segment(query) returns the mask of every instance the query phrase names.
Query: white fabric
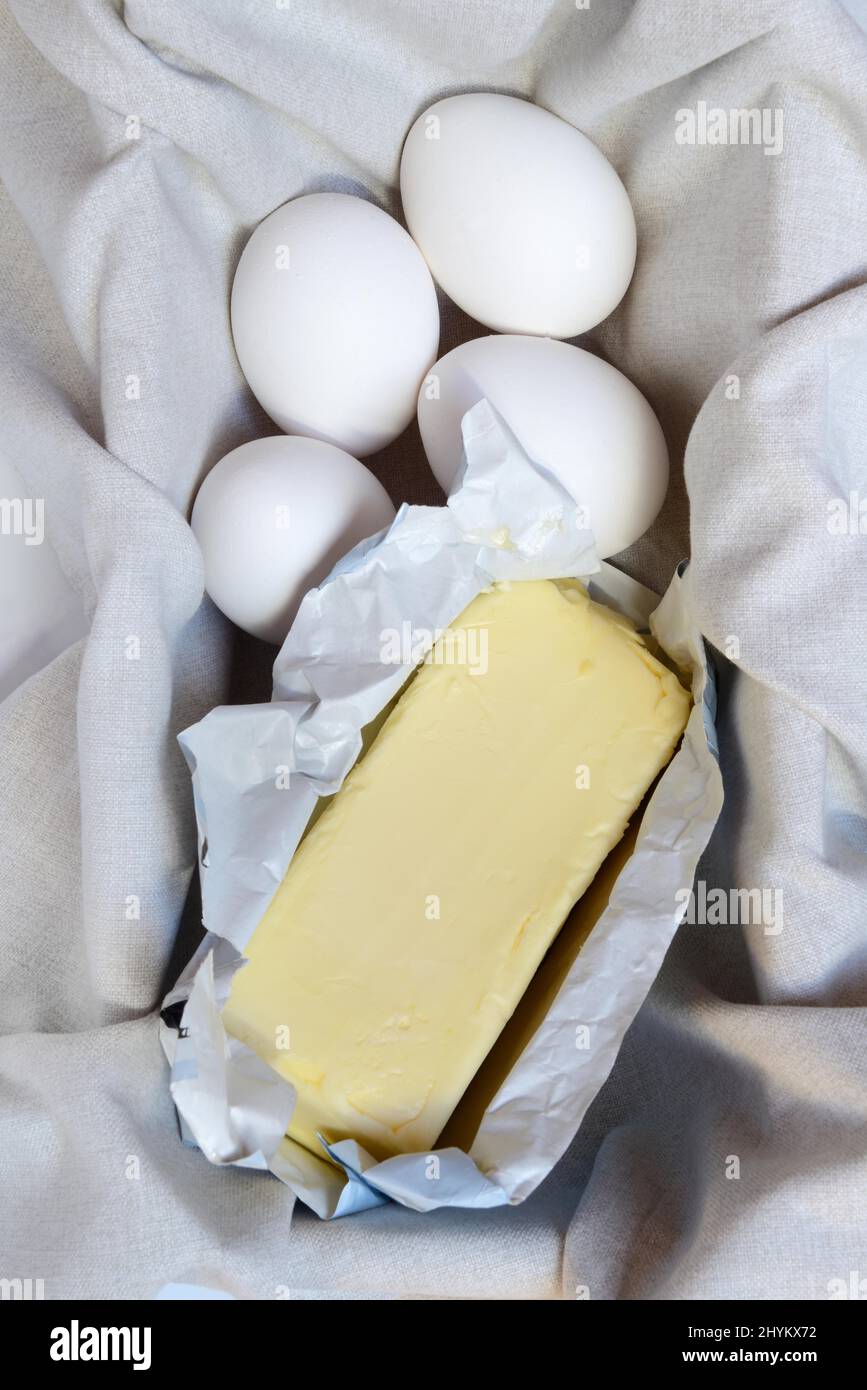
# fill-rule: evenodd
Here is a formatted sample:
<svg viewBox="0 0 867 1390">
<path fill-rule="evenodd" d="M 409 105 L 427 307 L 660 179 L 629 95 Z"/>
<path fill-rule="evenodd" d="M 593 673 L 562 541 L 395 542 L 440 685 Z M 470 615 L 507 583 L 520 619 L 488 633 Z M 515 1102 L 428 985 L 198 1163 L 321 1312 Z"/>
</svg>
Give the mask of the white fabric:
<svg viewBox="0 0 867 1390">
<path fill-rule="evenodd" d="M 0 1186 L 0 1277 L 45 1279 L 46 1296 L 149 1297 L 169 1281 L 210 1285 L 241 1296 L 544 1298 L 774 1297 L 825 1298 L 864 1266 L 867 767 L 865 538 L 829 531 L 828 499 L 865 495 L 867 292 L 863 287 L 867 144 L 865 34 L 833 0 L 593 0 L 581 10 L 570 0 L 183 0 L 6 0 L 0 13 L 0 173 L 4 182 L 0 284 L 0 451 L 45 505 L 46 530 L 90 630 L 0 704 Z M 616 164 L 636 206 L 640 249 L 636 278 L 623 306 L 586 341 L 634 379 L 656 407 L 673 451 L 673 487 L 660 520 L 622 563 L 658 589 L 688 550 L 694 611 L 722 659 L 719 730 L 728 804 L 699 876 L 709 885 L 781 892 L 783 929 L 685 925 L 604 1089 L 566 1159 L 520 1209 L 421 1216 L 391 1207 L 327 1225 L 296 1209 L 283 1186 L 259 1174 L 217 1170 L 178 1142 L 152 1010 L 195 936 L 195 902 L 174 965 L 169 964 L 196 853 L 189 781 L 174 735 L 219 702 L 268 698 L 270 653 L 201 604 L 201 563 L 185 518 L 198 478 L 228 448 L 273 428 L 252 401 L 234 360 L 227 319 L 228 284 L 245 234 L 271 208 L 303 190 L 364 191 L 394 213 L 400 143 L 414 116 L 438 95 L 480 87 L 526 94 L 584 129 Z M 698 104 L 784 111 L 783 150 L 676 143 L 676 112 Z M 373 463 L 397 500 L 438 500 L 413 429 Z M 458 311 L 445 308 L 443 350 L 480 331 Z"/>
</svg>

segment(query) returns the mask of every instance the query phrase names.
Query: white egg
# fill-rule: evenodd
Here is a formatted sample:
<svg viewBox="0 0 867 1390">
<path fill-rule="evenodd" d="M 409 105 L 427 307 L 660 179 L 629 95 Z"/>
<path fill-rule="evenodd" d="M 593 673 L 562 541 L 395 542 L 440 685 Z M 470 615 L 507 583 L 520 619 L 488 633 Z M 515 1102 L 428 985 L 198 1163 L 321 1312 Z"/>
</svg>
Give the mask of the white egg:
<svg viewBox="0 0 867 1390">
<path fill-rule="evenodd" d="M 419 424 L 426 455 L 441 486 L 448 493 L 462 464 L 461 420 L 465 412 L 485 396 L 506 421 L 530 458 L 550 470 L 584 507 L 602 559 L 623 550 L 639 538 L 655 519 L 667 491 L 669 464 L 665 438 L 653 410 L 635 386 L 615 368 L 582 349 L 551 339 L 512 335 L 482 337 L 463 344 L 437 361 L 419 394 Z"/>
<path fill-rule="evenodd" d="M 324 439 L 360 457 L 376 451 L 395 439 L 411 421 L 420 381 L 437 354 L 440 320 L 434 285 L 422 255 L 404 229 L 374 204 L 346 194 L 318 193 L 296 198 L 271 213 L 255 230 L 244 248 L 234 279 L 231 302 L 232 331 L 239 363 L 254 394 L 270 417 L 286 432 Z"/>
<path fill-rule="evenodd" d="M 206 476 L 195 500 L 191 524 L 203 554 L 206 590 L 219 609 L 244 630 L 275 644 L 282 644 L 304 594 L 323 580 L 338 559 L 359 542 L 391 523 L 395 513 L 386 491 L 370 471 L 356 459 L 326 442 L 299 437 L 275 436 L 248 442 L 223 457 Z"/>
<path fill-rule="evenodd" d="M 590 328 L 607 316 L 623 297 L 632 276 L 636 253 L 636 227 L 628 194 L 614 169 L 594 144 L 567 122 L 526 101 L 487 92 L 444 98 L 418 117 L 405 142 L 400 171 L 401 196 L 408 226 L 438 283 L 465 312 L 495 331 L 569 338 Z"/>
</svg>

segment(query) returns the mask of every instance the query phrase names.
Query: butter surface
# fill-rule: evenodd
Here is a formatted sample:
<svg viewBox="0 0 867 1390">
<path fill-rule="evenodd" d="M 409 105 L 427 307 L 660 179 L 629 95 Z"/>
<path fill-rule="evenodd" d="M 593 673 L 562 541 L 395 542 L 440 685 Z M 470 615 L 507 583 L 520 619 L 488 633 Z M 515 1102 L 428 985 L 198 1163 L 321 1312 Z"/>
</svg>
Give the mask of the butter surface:
<svg viewBox="0 0 867 1390">
<path fill-rule="evenodd" d="M 298 1100 L 288 1134 L 321 1156 L 317 1131 L 330 1141 L 353 1137 L 378 1158 L 431 1148 L 519 1000 L 562 923 L 624 831 L 648 787 L 671 756 L 688 716 L 691 701 L 675 677 L 653 657 L 627 622 L 591 600 L 577 583 L 540 581 L 498 586 L 475 599 L 408 685 L 368 752 L 301 843 L 288 872 L 247 947 L 249 963 L 236 974 L 223 1016 L 226 1026 L 296 1087 Z"/>
</svg>

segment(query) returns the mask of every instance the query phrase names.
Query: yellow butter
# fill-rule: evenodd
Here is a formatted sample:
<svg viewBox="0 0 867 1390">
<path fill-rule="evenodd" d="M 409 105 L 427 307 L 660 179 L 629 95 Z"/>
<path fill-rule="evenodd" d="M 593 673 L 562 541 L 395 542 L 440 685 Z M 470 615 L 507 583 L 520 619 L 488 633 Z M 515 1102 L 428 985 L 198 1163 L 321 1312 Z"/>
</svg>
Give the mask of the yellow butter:
<svg viewBox="0 0 867 1390">
<path fill-rule="evenodd" d="M 288 1134 L 321 1155 L 317 1131 L 330 1141 L 354 1137 L 376 1157 L 430 1149 L 517 1004 L 560 926 L 617 841 L 649 786 L 670 757 L 688 717 L 690 700 L 674 675 L 657 661 L 627 622 L 591 600 L 577 583 L 540 581 L 498 586 L 476 597 L 410 682 L 369 750 L 307 835 L 246 950 L 250 962 L 236 974 L 223 1017 L 227 1027 L 296 1087 L 298 1100 Z"/>
</svg>

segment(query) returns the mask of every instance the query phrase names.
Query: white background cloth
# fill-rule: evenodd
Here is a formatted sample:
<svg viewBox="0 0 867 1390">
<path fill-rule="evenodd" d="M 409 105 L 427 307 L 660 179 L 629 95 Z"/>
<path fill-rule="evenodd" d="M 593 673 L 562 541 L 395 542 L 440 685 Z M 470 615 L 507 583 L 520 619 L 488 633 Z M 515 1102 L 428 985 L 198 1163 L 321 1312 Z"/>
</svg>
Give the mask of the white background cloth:
<svg viewBox="0 0 867 1390">
<path fill-rule="evenodd" d="M 867 45 L 851 14 L 830 0 L 589 0 L 305 0 L 5 0 L 0 9 L 0 453 L 44 502 L 47 533 L 88 632 L 0 703 L 0 1277 L 45 1279 L 46 1296 L 148 1297 L 169 1280 L 209 1283 L 245 1296 L 567 1298 L 586 1285 L 592 1298 L 826 1298 L 853 1274 L 867 1280 L 867 1025 L 867 702 L 865 537 L 829 531 L 828 500 L 867 497 L 867 293 L 863 285 L 867 214 Z M 720 740 L 728 803 L 700 874 L 709 887 L 764 889 L 782 894 L 782 928 L 684 925 L 616 1066 L 566 1159 L 521 1209 L 421 1216 L 393 1207 L 322 1225 L 267 1176 L 213 1168 L 177 1140 L 153 1009 L 195 936 L 196 905 L 170 964 L 196 853 L 189 781 L 174 735 L 219 702 L 268 698 L 270 653 L 202 604 L 202 569 L 186 518 L 198 478 L 230 447 L 273 428 L 249 396 L 231 350 L 227 291 L 244 236 L 270 209 L 298 193 L 330 188 L 366 193 L 394 214 L 400 144 L 415 115 L 439 95 L 481 88 L 525 94 L 588 132 L 620 171 L 637 212 L 639 267 L 625 303 L 585 340 L 633 379 L 659 412 L 673 455 L 673 486 L 660 520 L 622 563 L 657 589 L 686 552 L 696 617 L 711 643 L 736 659 L 721 663 Z M 783 149 L 676 144 L 676 112 L 698 104 L 783 110 Z M 414 428 L 373 463 L 396 500 L 438 501 Z M 443 350 L 481 330 L 445 305 Z"/>
</svg>

